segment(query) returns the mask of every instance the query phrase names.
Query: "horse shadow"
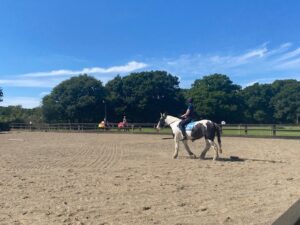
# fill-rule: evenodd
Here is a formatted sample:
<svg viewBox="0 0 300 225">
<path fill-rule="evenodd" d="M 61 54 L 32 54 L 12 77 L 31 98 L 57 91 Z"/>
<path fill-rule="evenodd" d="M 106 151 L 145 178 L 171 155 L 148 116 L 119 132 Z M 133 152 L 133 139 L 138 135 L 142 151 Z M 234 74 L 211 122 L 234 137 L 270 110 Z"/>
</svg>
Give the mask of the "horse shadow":
<svg viewBox="0 0 300 225">
<path fill-rule="evenodd" d="M 233 157 L 225 158 L 219 157 L 218 160 L 215 161 L 224 162 L 241 162 L 245 161 L 245 159 L 237 158 L 231 158 Z M 178 156 L 179 159 L 190 159 L 195 160 L 208 161 L 213 160 L 213 157 L 206 157 L 202 159 L 198 158 L 200 157 L 192 158 L 189 156 Z"/>
<path fill-rule="evenodd" d="M 237 156 L 230 156 L 227 158 L 223 157 L 219 157 L 216 161 L 223 162 L 246 162 L 244 161 L 259 162 L 276 163 L 285 163 L 284 161 L 272 160 L 261 159 L 251 158 L 241 158 Z M 213 157 L 205 157 L 204 159 L 200 159 L 205 161 L 208 160 L 213 160 Z M 181 156 L 180 158 L 188 159 L 192 159 L 188 156 Z M 196 160 L 199 160 L 199 157 L 197 157 Z"/>
</svg>

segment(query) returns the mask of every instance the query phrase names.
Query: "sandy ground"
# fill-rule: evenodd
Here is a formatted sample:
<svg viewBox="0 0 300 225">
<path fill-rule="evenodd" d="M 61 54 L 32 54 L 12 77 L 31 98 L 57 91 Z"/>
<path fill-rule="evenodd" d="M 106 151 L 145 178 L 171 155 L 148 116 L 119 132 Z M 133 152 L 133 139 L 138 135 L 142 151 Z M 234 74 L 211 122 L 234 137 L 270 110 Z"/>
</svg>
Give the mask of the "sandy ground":
<svg viewBox="0 0 300 225">
<path fill-rule="evenodd" d="M 14 132 L 0 135 L 0 224 L 15 225 L 69 225 L 140 224 L 202 225 L 235 224 L 247 225 L 256 224 L 270 224 L 300 197 L 300 140 L 237 138 L 224 137 L 222 160 L 216 162 L 212 161 L 213 150 L 208 151 L 207 160 L 189 159 L 182 145 L 177 160 L 172 159 L 174 147 L 173 140 L 163 140 L 167 136 L 152 135 L 60 133 Z M 190 144 L 192 151 L 199 156 L 204 140 Z M 240 157 L 243 161 L 229 161 L 231 155 Z"/>
</svg>

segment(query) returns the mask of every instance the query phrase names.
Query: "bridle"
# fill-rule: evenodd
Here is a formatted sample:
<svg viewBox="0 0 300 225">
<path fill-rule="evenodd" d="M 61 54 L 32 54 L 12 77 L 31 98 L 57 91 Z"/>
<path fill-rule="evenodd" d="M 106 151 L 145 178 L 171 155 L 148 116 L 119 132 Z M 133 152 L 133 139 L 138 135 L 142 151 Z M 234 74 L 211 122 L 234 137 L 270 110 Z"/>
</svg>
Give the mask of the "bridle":
<svg viewBox="0 0 300 225">
<path fill-rule="evenodd" d="M 178 121 L 177 120 L 173 121 L 170 123 L 166 123 L 165 120 L 167 118 L 164 118 L 163 121 L 163 126 L 167 126 L 165 125 L 169 126 L 174 123 Z M 160 119 L 160 125 L 162 123 Z"/>
</svg>

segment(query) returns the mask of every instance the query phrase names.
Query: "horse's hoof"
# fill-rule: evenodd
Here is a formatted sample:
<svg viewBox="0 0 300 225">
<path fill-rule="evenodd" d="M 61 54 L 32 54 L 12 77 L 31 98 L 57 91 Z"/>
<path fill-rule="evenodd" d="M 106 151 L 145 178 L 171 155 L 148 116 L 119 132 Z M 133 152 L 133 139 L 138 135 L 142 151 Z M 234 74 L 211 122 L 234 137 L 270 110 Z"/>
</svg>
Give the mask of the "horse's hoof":
<svg viewBox="0 0 300 225">
<path fill-rule="evenodd" d="M 173 159 L 176 159 L 177 157 L 178 156 L 173 156 Z"/>
<path fill-rule="evenodd" d="M 191 160 L 192 159 L 196 159 L 197 158 L 196 155 L 190 155 Z"/>
<path fill-rule="evenodd" d="M 206 158 L 202 156 L 199 157 L 200 160 L 204 160 Z"/>
</svg>

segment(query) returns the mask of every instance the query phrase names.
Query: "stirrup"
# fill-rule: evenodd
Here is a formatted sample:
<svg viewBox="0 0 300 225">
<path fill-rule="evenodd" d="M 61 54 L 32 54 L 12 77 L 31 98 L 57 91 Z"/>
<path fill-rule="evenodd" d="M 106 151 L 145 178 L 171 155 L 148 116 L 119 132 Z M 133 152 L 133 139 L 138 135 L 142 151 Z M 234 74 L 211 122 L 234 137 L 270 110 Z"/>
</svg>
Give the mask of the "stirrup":
<svg viewBox="0 0 300 225">
<path fill-rule="evenodd" d="M 182 141 L 187 140 L 187 137 L 185 136 L 179 141 Z"/>
</svg>

